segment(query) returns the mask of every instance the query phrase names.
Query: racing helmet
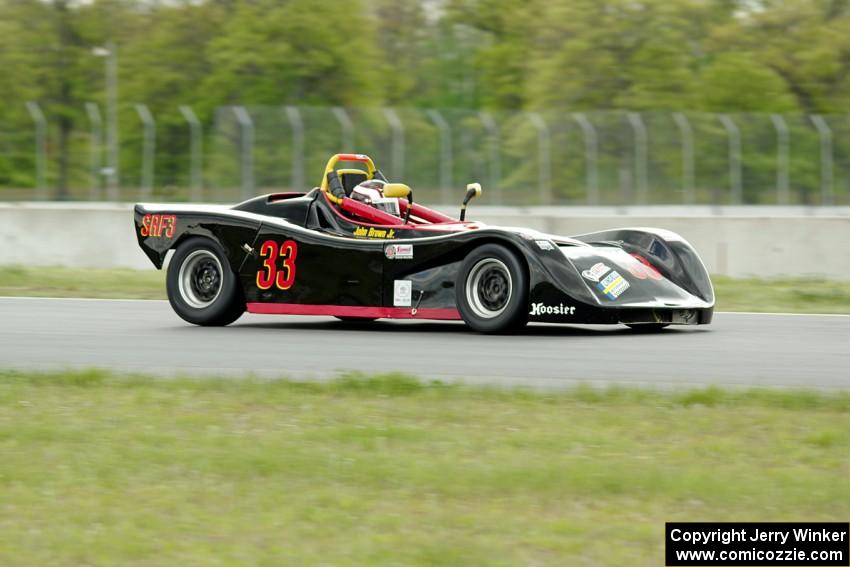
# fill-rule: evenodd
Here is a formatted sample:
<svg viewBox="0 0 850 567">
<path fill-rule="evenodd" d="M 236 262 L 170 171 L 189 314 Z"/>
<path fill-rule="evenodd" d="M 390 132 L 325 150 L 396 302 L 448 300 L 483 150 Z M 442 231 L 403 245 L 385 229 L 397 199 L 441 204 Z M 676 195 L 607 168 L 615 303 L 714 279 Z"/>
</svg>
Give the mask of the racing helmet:
<svg viewBox="0 0 850 567">
<path fill-rule="evenodd" d="M 378 179 L 373 179 L 362 182 L 353 188 L 350 197 L 351 198 L 382 211 L 396 216 L 400 216 L 399 198 L 384 197 L 383 190 L 386 182 Z"/>
</svg>

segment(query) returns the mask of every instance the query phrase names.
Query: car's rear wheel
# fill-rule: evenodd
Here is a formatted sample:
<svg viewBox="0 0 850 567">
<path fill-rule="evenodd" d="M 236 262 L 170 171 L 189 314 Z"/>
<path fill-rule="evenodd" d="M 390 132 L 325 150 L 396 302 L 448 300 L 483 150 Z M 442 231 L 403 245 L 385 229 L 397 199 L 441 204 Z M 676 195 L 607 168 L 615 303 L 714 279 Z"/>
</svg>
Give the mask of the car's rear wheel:
<svg viewBox="0 0 850 567">
<path fill-rule="evenodd" d="M 528 276 L 524 265 L 514 253 L 502 245 L 494 244 L 486 244 L 472 251 L 464 260 L 461 266 L 456 287 L 456 297 L 459 311 L 465 323 L 474 330 L 486 333 L 506 332 L 524 326 L 527 322 Z"/>
<path fill-rule="evenodd" d="M 245 301 L 236 275 L 230 268 L 223 250 L 218 243 L 206 238 L 192 237 L 181 244 L 177 249 L 168 267 L 166 282 L 168 299 L 175 312 L 183 319 L 196 325 L 219 326 L 230 324 L 241 316 L 245 310 Z"/>
</svg>

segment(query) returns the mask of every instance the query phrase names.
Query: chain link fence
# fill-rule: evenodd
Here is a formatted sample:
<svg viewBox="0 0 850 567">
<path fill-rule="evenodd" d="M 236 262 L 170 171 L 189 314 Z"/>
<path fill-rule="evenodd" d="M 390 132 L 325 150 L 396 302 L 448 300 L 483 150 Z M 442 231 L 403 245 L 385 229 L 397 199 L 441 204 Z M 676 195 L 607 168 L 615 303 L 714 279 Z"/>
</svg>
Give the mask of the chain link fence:
<svg viewBox="0 0 850 567">
<path fill-rule="evenodd" d="M 190 106 L 154 113 L 144 105 L 122 106 L 119 113 L 118 187 L 108 187 L 110 172 L 105 136 L 106 118 L 102 109 L 90 102 L 64 140 L 54 120 L 36 103 L 27 104 L 29 122 L 0 126 L 0 200 L 134 200 L 232 202 L 265 192 L 308 189 L 318 184 L 327 158 L 336 152 L 368 153 L 390 179 L 412 185 L 419 201 L 449 204 L 459 200 L 466 182 L 480 181 L 485 189 L 484 203 L 501 205 L 767 204 L 850 205 L 850 116 L 644 112 L 492 112 L 452 109 L 289 107 L 221 107 L 203 121 Z"/>
</svg>

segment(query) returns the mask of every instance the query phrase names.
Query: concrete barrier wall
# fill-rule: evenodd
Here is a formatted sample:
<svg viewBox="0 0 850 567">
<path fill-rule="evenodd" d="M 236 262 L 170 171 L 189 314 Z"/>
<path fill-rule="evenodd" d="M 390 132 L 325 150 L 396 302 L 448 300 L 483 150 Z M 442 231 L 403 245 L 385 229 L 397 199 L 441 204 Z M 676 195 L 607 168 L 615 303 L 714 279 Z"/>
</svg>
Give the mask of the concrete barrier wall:
<svg viewBox="0 0 850 567">
<path fill-rule="evenodd" d="M 138 247 L 132 223 L 132 206 L 121 204 L 91 203 L 1 203 L 0 208 L 0 265 L 16 264 L 45 266 L 50 265 L 84 267 L 117 267 L 153 269 L 152 265 Z"/>
<path fill-rule="evenodd" d="M 471 219 L 495 225 L 530 227 L 552 234 L 573 235 L 617 227 L 655 226 L 678 232 L 696 247 L 711 273 L 740 277 L 816 276 L 844 280 L 850 279 L 850 211 L 846 208 L 783 208 L 763 207 L 695 208 L 673 207 L 591 208 L 527 208 L 477 207 L 473 204 L 469 211 Z M 115 267 L 150 269 L 154 268 L 137 246 L 130 205 L 94 203 L 0 203 L 0 265 L 53 265 L 102 268 Z"/>
</svg>

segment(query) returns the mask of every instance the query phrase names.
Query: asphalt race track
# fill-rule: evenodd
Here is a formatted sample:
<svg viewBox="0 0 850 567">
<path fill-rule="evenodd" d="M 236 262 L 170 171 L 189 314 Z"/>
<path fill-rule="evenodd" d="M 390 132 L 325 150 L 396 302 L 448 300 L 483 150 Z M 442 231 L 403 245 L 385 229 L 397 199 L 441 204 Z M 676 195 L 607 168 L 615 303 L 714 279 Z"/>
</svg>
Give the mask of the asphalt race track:
<svg viewBox="0 0 850 567">
<path fill-rule="evenodd" d="M 166 301 L 148 301 L 0 298 L 0 368 L 49 369 L 98 367 L 163 375 L 284 376 L 301 379 L 325 379 L 344 371 L 404 371 L 425 378 L 505 385 L 560 387 L 577 383 L 654 385 L 659 387 L 713 384 L 826 388 L 850 388 L 850 316 L 769 315 L 717 313 L 713 325 L 691 328 L 670 328 L 657 335 L 636 334 L 625 327 L 530 325 L 523 334 L 510 336 L 483 336 L 467 331 L 462 323 L 391 321 L 351 324 L 328 318 L 246 315 L 229 328 L 204 328 L 192 326 L 177 318 Z"/>
</svg>

